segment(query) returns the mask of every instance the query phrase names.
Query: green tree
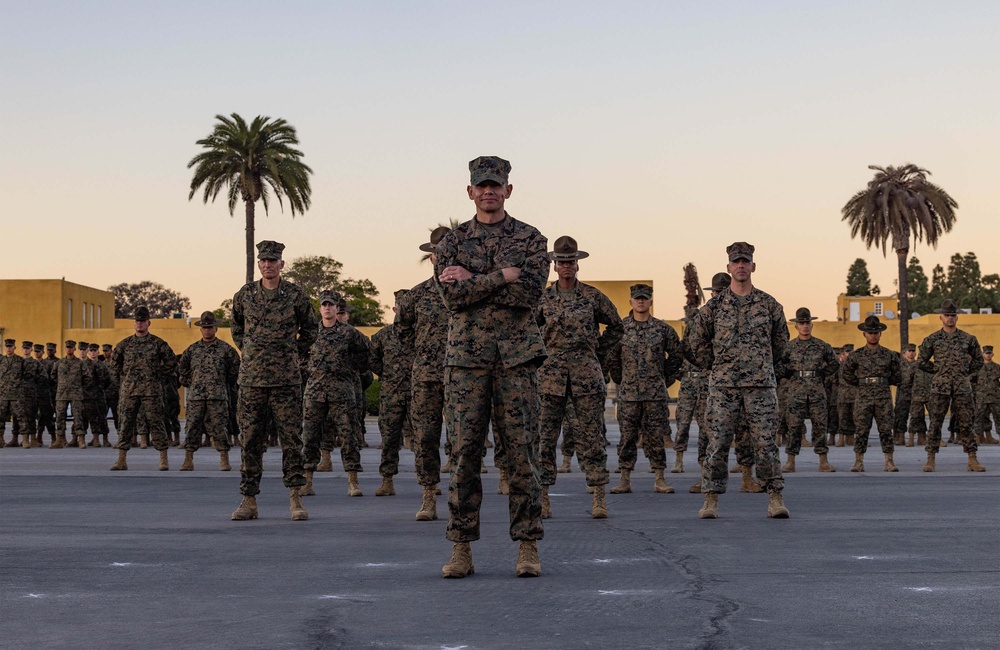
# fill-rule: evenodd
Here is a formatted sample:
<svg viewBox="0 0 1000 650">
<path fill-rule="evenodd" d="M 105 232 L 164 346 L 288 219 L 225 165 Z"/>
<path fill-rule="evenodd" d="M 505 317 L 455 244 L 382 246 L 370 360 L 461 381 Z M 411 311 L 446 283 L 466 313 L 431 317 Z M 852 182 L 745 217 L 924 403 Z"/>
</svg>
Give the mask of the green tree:
<svg viewBox="0 0 1000 650">
<path fill-rule="evenodd" d="M 872 295 L 871 279 L 867 268 L 867 264 L 865 260 L 858 257 L 848 270 L 846 293 L 849 296 L 865 296 Z"/>
<path fill-rule="evenodd" d="M 158 283 L 150 281 L 144 281 L 139 283 L 122 283 L 110 286 L 106 289 L 115 295 L 115 318 L 132 318 L 137 307 L 144 305 L 148 307 L 152 318 L 170 318 L 176 313 L 187 313 L 191 308 L 191 303 L 188 298 Z"/>
<path fill-rule="evenodd" d="M 339 284 L 338 290 L 348 303 L 354 310 L 351 316 L 351 323 L 357 326 L 383 326 L 383 307 L 375 297 L 380 294 L 372 282 L 366 279 L 356 280 L 347 278 Z"/>
<path fill-rule="evenodd" d="M 220 327 L 231 327 L 233 299 L 225 299 L 213 312 L 217 319 Z"/>
<path fill-rule="evenodd" d="M 951 230 L 956 220 L 955 210 L 959 205 L 946 191 L 927 180 L 928 171 L 911 164 L 906 164 L 898 168 L 870 166 L 876 173 L 865 189 L 859 191 L 842 207 L 842 218 L 851 226 L 851 238 L 859 236 L 869 249 L 874 245 L 882 248 L 885 256 L 889 242 L 897 256 L 901 345 L 908 345 L 908 323 L 910 314 L 908 301 L 907 262 L 911 237 L 916 241 L 926 240 L 931 246 L 936 247 L 940 235 Z"/>
<path fill-rule="evenodd" d="M 294 147 L 299 143 L 296 130 L 283 119 L 273 120 L 269 117 L 258 116 L 248 125 L 240 115 L 233 113 L 230 118 L 216 114 L 217 123 L 209 136 L 196 142 L 204 151 L 193 157 L 186 167 L 195 168 L 190 187 L 189 200 L 203 187 L 203 202 L 214 201 L 221 189 L 226 188 L 228 207 L 232 217 L 238 200 L 244 200 L 246 223 L 246 283 L 254 282 L 254 236 L 255 204 L 260 199 L 267 215 L 272 193 L 283 210 L 286 197 L 293 217 L 304 213 L 311 205 L 310 169 L 302 160 L 303 153 Z"/>
<path fill-rule="evenodd" d="M 932 270 L 931 289 L 929 295 L 929 312 L 939 307 L 944 299 L 948 295 L 947 278 L 944 268 L 938 263 Z"/>
<path fill-rule="evenodd" d="M 327 290 L 335 291 L 340 294 L 352 308 L 351 323 L 358 326 L 383 326 L 383 308 L 377 299 L 379 292 L 376 286 L 368 279 L 342 278 L 343 263 L 327 256 L 303 256 L 291 261 L 282 275 L 300 286 L 318 308 L 320 292 Z"/>
<path fill-rule="evenodd" d="M 924 271 L 918 258 L 911 257 L 908 264 L 907 269 L 909 288 L 909 309 L 913 312 L 922 314 L 926 314 L 933 310 L 929 296 L 930 289 L 929 280 Z"/>
</svg>

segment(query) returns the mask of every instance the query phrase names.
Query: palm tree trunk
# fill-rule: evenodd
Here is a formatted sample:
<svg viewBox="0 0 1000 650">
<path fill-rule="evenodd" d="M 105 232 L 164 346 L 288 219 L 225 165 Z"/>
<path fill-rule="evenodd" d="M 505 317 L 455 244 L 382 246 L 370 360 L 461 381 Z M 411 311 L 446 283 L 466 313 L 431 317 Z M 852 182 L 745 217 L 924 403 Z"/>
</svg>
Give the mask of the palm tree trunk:
<svg viewBox="0 0 1000 650">
<path fill-rule="evenodd" d="M 910 312 L 908 302 L 908 272 L 907 265 L 908 249 L 896 250 L 898 261 L 898 295 L 899 299 L 898 306 L 898 312 L 900 323 L 900 348 L 905 349 L 909 342 L 908 337 L 908 323 L 910 316 Z"/>
<path fill-rule="evenodd" d="M 254 271 L 255 267 L 254 260 L 254 227 L 255 213 L 253 201 L 245 200 L 246 222 L 246 283 L 249 284 L 254 281 Z"/>
</svg>

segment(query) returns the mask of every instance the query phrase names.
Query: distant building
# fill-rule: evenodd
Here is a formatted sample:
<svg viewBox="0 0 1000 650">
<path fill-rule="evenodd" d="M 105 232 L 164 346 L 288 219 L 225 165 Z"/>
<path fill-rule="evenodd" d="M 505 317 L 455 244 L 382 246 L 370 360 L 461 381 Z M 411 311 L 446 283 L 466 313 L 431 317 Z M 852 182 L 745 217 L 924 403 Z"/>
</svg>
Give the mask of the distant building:
<svg viewBox="0 0 1000 650">
<path fill-rule="evenodd" d="M 882 321 L 898 319 L 898 295 L 880 296 L 851 296 L 842 293 L 837 298 L 837 320 L 844 323 L 861 322 L 868 316 L 873 315 L 878 317 Z"/>
</svg>

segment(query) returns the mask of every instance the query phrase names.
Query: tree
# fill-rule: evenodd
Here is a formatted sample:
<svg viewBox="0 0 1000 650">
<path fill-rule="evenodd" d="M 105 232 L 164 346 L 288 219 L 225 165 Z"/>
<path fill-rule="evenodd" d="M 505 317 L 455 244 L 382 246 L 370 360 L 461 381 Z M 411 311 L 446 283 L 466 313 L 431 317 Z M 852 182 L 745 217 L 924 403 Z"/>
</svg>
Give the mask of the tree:
<svg viewBox="0 0 1000 650">
<path fill-rule="evenodd" d="M 225 299 L 213 312 L 218 322 L 220 327 L 231 327 L 233 299 Z"/>
<path fill-rule="evenodd" d="M 851 296 L 867 296 L 872 295 L 871 281 L 865 260 L 861 258 L 857 258 L 854 263 L 850 266 L 847 277 L 846 295 Z"/>
<path fill-rule="evenodd" d="M 351 316 L 351 323 L 357 326 L 383 326 L 383 307 L 374 296 L 378 296 L 379 292 L 373 283 L 366 279 L 359 280 L 347 279 L 340 283 L 338 290 L 354 310 Z"/>
<path fill-rule="evenodd" d="M 327 256 L 305 256 L 294 259 L 283 273 L 284 277 L 294 282 L 301 287 L 318 308 L 320 292 L 328 290 L 339 293 L 354 310 L 351 317 L 351 323 L 360 326 L 383 326 L 383 308 L 377 299 L 379 292 L 375 285 L 368 279 L 341 278 L 343 264 Z"/>
<path fill-rule="evenodd" d="M 110 286 L 106 289 L 115 295 L 115 318 L 133 318 L 136 308 L 142 305 L 147 306 L 152 318 L 169 318 L 176 313 L 187 313 L 191 308 L 191 303 L 188 298 L 158 283 L 149 280 L 134 284 L 122 283 Z"/>
<path fill-rule="evenodd" d="M 940 235 L 951 230 L 956 220 L 955 210 L 959 205 L 946 191 L 927 180 L 928 171 L 911 164 L 906 164 L 898 168 L 868 166 L 877 172 L 865 189 L 859 191 L 842 207 L 842 219 L 850 223 L 852 239 L 859 235 L 867 248 L 882 246 L 884 256 L 889 242 L 897 255 L 899 282 L 900 339 L 903 346 L 908 345 L 908 321 L 910 315 L 908 301 L 907 262 L 911 237 L 916 241 L 926 240 L 931 246 L 936 247 Z"/>
<path fill-rule="evenodd" d="M 930 289 L 929 280 L 924 271 L 918 258 L 911 256 L 907 268 L 907 272 L 909 287 L 909 309 L 913 312 L 921 314 L 929 313 L 933 308 L 930 301 L 929 294 Z"/>
<path fill-rule="evenodd" d="M 245 202 L 246 230 L 246 283 L 254 282 L 254 240 L 255 203 L 260 199 L 267 215 L 272 192 L 283 210 L 286 197 L 293 217 L 298 213 L 303 214 L 311 205 L 310 168 L 301 161 L 303 153 L 293 147 L 299 143 L 295 129 L 283 119 L 273 120 L 269 117 L 257 116 L 249 126 L 241 116 L 233 112 L 230 119 L 216 114 L 218 122 L 209 136 L 196 142 L 204 151 L 193 157 L 186 167 L 195 168 L 190 187 L 189 200 L 204 186 L 203 202 L 214 201 L 221 189 L 226 188 L 229 211 L 232 217 L 238 199 Z"/>
</svg>

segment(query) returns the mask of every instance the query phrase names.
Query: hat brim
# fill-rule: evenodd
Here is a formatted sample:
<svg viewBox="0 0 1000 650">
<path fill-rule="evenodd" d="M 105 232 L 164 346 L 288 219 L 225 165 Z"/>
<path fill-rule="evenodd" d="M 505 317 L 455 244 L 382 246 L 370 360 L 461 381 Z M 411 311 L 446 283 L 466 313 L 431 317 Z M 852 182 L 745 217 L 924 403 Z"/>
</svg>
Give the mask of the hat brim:
<svg viewBox="0 0 1000 650">
<path fill-rule="evenodd" d="M 428 242 L 420 245 L 418 249 L 424 252 L 432 253 L 436 252 L 437 245 Z"/>
<path fill-rule="evenodd" d="M 485 173 L 470 178 L 471 185 L 476 186 L 488 181 L 492 181 L 500 185 L 504 186 L 508 184 L 508 179 L 498 174 L 492 173 Z"/>
<path fill-rule="evenodd" d="M 639 293 L 631 296 L 632 299 L 652 299 L 652 298 L 651 294 L 643 293 Z"/>
<path fill-rule="evenodd" d="M 218 327 L 218 322 L 214 321 L 208 322 L 200 320 L 195 323 L 195 326 L 200 327 Z"/>
<path fill-rule="evenodd" d="M 551 261 L 571 261 L 583 259 L 589 257 L 589 253 L 585 251 L 577 251 L 576 253 L 570 254 L 563 254 L 552 252 L 549 255 Z"/>
<path fill-rule="evenodd" d="M 863 332 L 868 333 L 875 333 L 884 331 L 887 329 L 887 325 L 881 323 L 874 328 L 868 327 L 863 324 L 858 325 L 858 329 Z"/>
<path fill-rule="evenodd" d="M 731 255 L 729 258 L 729 262 L 734 262 L 741 259 L 745 260 L 752 263 L 753 259 L 752 257 L 744 254 L 738 254 L 736 255 Z"/>
<path fill-rule="evenodd" d="M 819 319 L 817 318 L 819 317 L 811 317 L 807 318 L 800 318 L 790 319 L 789 323 L 790 322 L 799 323 L 811 322 Z"/>
</svg>

